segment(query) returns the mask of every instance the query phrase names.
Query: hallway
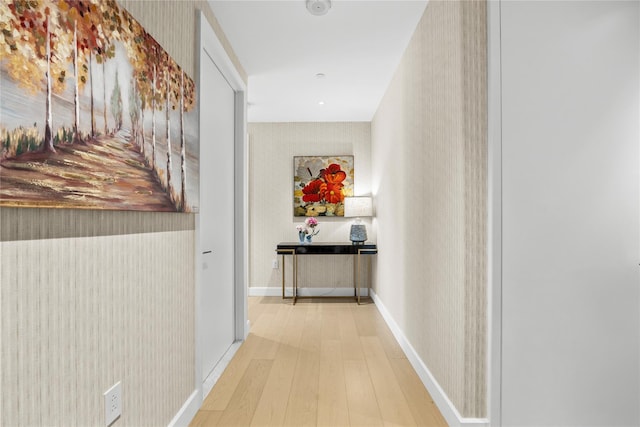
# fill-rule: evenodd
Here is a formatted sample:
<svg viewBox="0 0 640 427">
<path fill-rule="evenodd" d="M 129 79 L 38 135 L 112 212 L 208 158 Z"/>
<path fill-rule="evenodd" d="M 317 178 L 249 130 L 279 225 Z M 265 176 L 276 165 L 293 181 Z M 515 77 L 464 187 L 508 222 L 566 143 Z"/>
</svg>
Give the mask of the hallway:
<svg viewBox="0 0 640 427">
<path fill-rule="evenodd" d="M 231 426 L 378 426 L 386 425 L 409 426 L 446 426 L 446 423 L 377 310 L 374 304 L 358 306 L 349 300 L 302 300 L 295 307 L 277 297 L 250 297 L 249 302 L 249 316 L 252 327 L 248 338 L 238 351 L 191 423 L 192 427 Z"/>
</svg>

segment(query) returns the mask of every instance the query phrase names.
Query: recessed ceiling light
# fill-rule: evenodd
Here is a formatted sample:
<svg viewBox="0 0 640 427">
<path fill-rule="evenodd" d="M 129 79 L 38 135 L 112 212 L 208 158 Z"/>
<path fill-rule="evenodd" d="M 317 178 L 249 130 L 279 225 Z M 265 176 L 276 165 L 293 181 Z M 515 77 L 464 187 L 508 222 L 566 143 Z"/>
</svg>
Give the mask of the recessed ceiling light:
<svg viewBox="0 0 640 427">
<path fill-rule="evenodd" d="M 328 12 L 331 7 L 331 0 L 306 0 L 306 7 L 311 14 L 315 16 L 320 16 L 324 15 Z"/>
<path fill-rule="evenodd" d="M 321 79 L 325 77 L 325 74 L 323 73 L 317 73 L 315 76 L 316 78 Z"/>
<path fill-rule="evenodd" d="M 319 100 L 318 105 L 322 106 L 325 105 L 325 102 L 323 101 L 320 101 Z"/>
</svg>

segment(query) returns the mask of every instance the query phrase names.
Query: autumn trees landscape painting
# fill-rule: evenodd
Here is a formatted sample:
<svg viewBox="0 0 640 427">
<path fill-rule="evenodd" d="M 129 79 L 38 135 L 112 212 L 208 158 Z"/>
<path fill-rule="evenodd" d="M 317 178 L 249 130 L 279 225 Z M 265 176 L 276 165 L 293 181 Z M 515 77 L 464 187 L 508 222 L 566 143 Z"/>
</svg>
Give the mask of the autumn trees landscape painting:
<svg viewBox="0 0 640 427">
<path fill-rule="evenodd" d="M 136 20 L 113 0 L 1 0 L 0 5 L 0 206 L 195 212 L 198 207 L 198 122 L 195 84 Z"/>
</svg>

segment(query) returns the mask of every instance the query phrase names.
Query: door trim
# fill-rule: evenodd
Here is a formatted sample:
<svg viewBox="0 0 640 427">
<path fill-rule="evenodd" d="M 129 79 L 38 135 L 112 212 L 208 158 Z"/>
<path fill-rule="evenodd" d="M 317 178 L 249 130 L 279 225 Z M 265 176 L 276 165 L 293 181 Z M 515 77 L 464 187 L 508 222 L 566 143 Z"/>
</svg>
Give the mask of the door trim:
<svg viewBox="0 0 640 427">
<path fill-rule="evenodd" d="M 488 337 L 487 348 L 488 352 L 487 363 L 487 417 L 491 426 L 501 427 L 502 401 L 501 381 L 502 367 L 502 124 L 501 53 L 501 0 L 487 2 L 487 64 L 488 86 L 487 90 L 488 100 L 488 153 L 487 254 L 487 293 Z"/>
<path fill-rule="evenodd" d="M 198 91 L 201 86 L 201 55 L 207 55 L 214 63 L 235 93 L 235 129 L 234 141 L 235 149 L 234 156 L 235 170 L 234 183 L 235 213 L 234 234 L 235 245 L 234 264 L 234 340 L 243 341 L 248 334 L 249 328 L 247 310 L 248 252 L 248 145 L 246 136 L 247 98 L 246 84 L 207 20 L 201 11 L 197 11 L 197 32 L 196 79 Z M 195 275 L 195 368 L 194 377 L 199 399 L 198 408 L 204 399 L 202 374 L 202 325 L 200 305 L 200 299 L 202 292 L 202 278 L 200 272 L 202 264 L 202 250 L 200 240 L 200 214 L 195 213 L 195 261 L 194 265 Z"/>
</svg>

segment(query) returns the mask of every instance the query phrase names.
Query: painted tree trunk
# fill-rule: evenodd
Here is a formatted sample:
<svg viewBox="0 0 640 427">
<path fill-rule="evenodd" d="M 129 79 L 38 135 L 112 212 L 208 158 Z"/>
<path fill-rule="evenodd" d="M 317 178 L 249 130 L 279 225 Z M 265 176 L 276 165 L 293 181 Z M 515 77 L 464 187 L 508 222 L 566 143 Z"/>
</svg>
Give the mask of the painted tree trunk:
<svg viewBox="0 0 640 427">
<path fill-rule="evenodd" d="M 169 75 L 168 71 L 165 71 L 165 82 L 166 100 L 165 104 L 166 122 L 166 132 L 167 154 L 167 191 L 172 201 L 173 201 L 173 195 L 171 179 L 172 177 L 171 170 L 172 172 L 172 151 L 170 129 L 170 97 L 171 91 L 169 85 Z"/>
<path fill-rule="evenodd" d="M 130 115 L 131 125 L 131 131 L 130 142 L 131 142 L 135 145 L 139 145 L 139 143 L 137 135 L 137 126 L 138 128 L 137 120 L 135 120 L 135 117 Z M 132 106 L 131 101 L 135 99 L 136 95 L 135 85 L 131 85 L 130 87 L 133 94 L 133 96 L 130 96 L 130 102 L 129 108 L 133 108 L 133 104 Z"/>
<path fill-rule="evenodd" d="M 46 24 L 46 60 L 47 66 L 45 75 L 46 79 L 46 90 L 45 113 L 46 118 L 45 121 L 45 137 L 43 142 L 42 151 L 45 152 L 54 152 L 56 151 L 53 145 L 52 124 L 52 93 L 51 70 L 51 56 L 49 22 L 49 18 L 47 15 Z"/>
<path fill-rule="evenodd" d="M 156 148 L 156 117 L 155 113 L 156 111 L 156 86 L 157 70 L 154 64 L 153 71 L 152 108 L 152 146 L 151 165 L 152 169 L 155 168 Z"/>
<path fill-rule="evenodd" d="M 140 120 L 140 111 L 138 111 L 136 115 L 136 126 L 135 124 L 136 132 L 136 141 L 135 141 L 139 148 L 141 153 L 143 152 L 142 149 L 142 144 L 140 136 L 142 129 L 142 124 Z M 133 86 L 136 98 L 136 100 L 138 96 L 138 92 L 137 87 L 134 82 Z M 130 106 L 131 109 L 134 106 Z"/>
<path fill-rule="evenodd" d="M 140 115 L 141 119 L 140 126 L 140 151 L 143 155 L 144 158 L 145 152 L 145 146 L 144 125 L 144 107 L 143 105 L 140 109 Z"/>
<path fill-rule="evenodd" d="M 104 106 L 103 110 L 104 128 L 104 135 L 108 135 L 107 114 L 107 109 L 106 86 L 106 81 L 105 64 L 104 55 L 103 58 L 102 62 L 103 82 L 103 96 Z"/>
<path fill-rule="evenodd" d="M 74 144 L 82 143 L 79 133 L 79 124 L 80 110 L 79 101 L 78 66 L 77 27 L 77 23 L 74 22 L 73 57 L 74 77 L 74 123 L 73 134 L 74 132 L 73 141 Z"/>
<path fill-rule="evenodd" d="M 95 129 L 96 127 L 94 111 L 94 96 L 93 73 L 92 58 L 93 56 L 91 50 L 89 53 L 89 65 L 90 87 L 90 99 L 91 121 L 91 137 L 95 137 L 96 134 Z"/>
<path fill-rule="evenodd" d="M 184 122 L 184 73 L 185 72 L 181 71 L 181 75 L 180 108 L 180 135 L 181 157 L 181 198 L 182 210 L 185 211 L 187 206 L 186 201 L 186 149 L 185 145 Z"/>
</svg>

